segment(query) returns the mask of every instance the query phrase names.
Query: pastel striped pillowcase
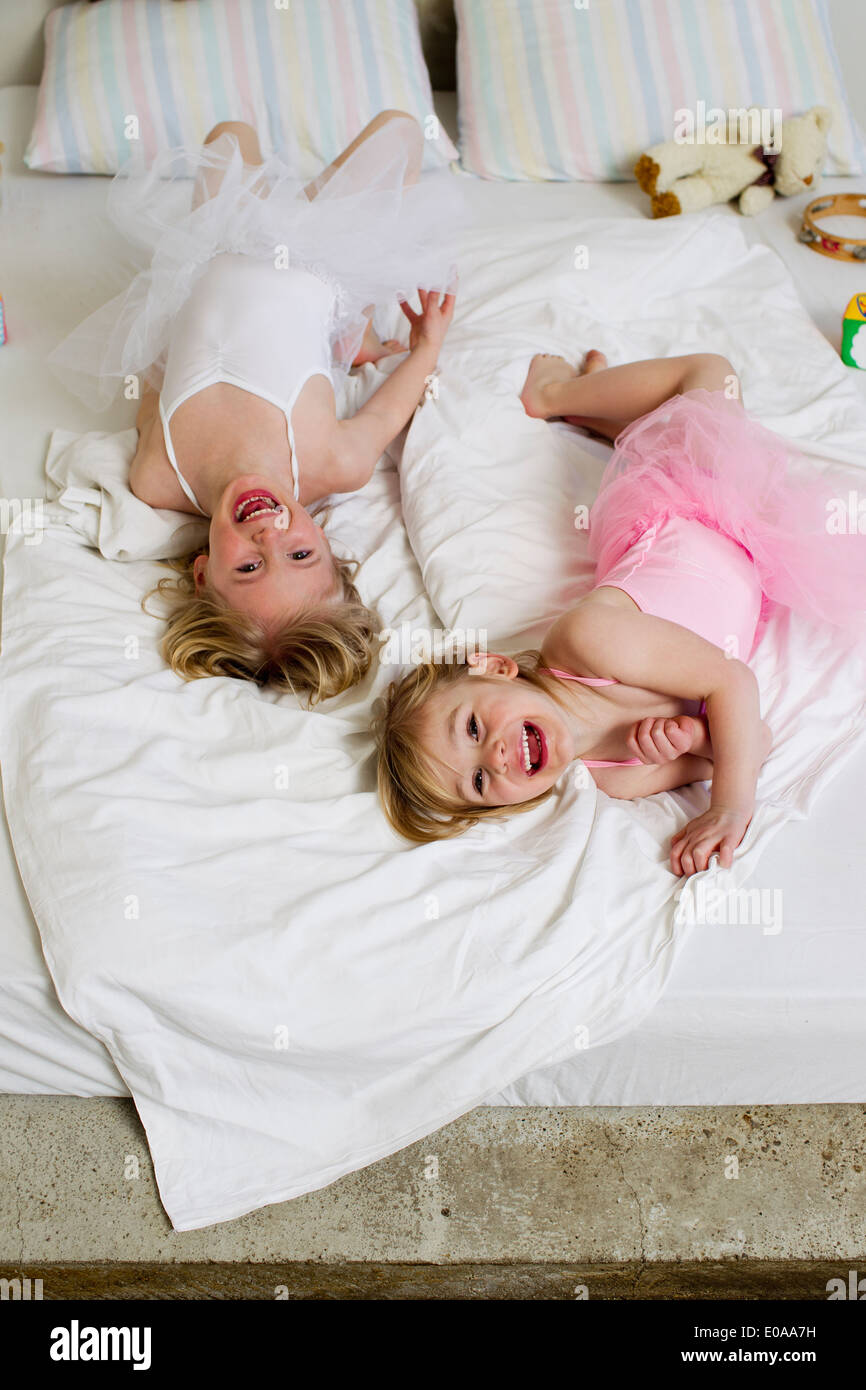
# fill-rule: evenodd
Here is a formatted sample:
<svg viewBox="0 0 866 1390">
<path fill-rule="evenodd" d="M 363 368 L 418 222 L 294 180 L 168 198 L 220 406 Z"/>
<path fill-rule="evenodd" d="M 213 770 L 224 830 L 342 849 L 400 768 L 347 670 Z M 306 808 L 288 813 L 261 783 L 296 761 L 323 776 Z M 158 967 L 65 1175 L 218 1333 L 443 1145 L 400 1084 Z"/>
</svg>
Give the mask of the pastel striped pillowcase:
<svg viewBox="0 0 866 1390">
<path fill-rule="evenodd" d="M 159 149 L 201 141 L 215 122 L 230 119 L 249 121 L 258 131 L 263 154 L 279 151 L 296 163 L 299 177 L 310 178 L 350 142 L 368 120 L 384 108 L 404 109 L 415 115 L 426 131 L 425 166 L 438 167 L 457 156 L 453 144 L 433 116 L 433 100 L 412 0 L 155 0 L 100 0 L 100 4 L 68 4 L 52 11 L 46 19 L 46 58 L 34 126 L 24 160 L 30 168 L 63 173 L 113 174 L 130 157 L 134 128 L 148 161 Z"/>
<path fill-rule="evenodd" d="M 466 170 L 485 177 L 520 180 L 621 180 L 631 178 L 634 162 L 649 146 L 674 137 L 677 109 L 741 108 L 756 105 L 796 115 L 819 103 L 834 110 L 825 174 L 853 174 L 866 169 L 866 145 L 850 112 L 824 0 L 592 0 L 455 0 L 458 23 L 458 84 L 461 163 Z"/>
</svg>

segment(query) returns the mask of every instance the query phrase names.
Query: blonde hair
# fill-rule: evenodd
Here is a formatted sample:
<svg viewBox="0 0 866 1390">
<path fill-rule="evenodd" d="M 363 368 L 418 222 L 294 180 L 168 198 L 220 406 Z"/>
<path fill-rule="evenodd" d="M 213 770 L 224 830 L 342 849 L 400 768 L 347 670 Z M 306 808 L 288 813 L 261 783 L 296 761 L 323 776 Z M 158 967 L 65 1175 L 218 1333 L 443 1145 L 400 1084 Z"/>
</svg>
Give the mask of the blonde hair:
<svg viewBox="0 0 866 1390">
<path fill-rule="evenodd" d="M 335 602 L 313 606 L 276 626 L 266 627 L 247 615 L 232 609 L 207 588 L 197 589 L 193 569 L 196 558 L 208 551 L 201 547 L 181 559 L 164 562 L 176 573 L 161 578 L 141 603 L 156 595 L 164 602 L 167 627 L 160 647 L 165 660 L 185 681 L 212 676 L 230 676 L 306 696 L 309 706 L 332 697 L 362 681 L 370 666 L 380 620 L 363 603 L 353 581 L 357 563 L 332 558 L 341 597 Z"/>
<path fill-rule="evenodd" d="M 535 808 L 549 796 L 552 787 L 528 801 L 500 807 L 470 807 L 444 791 L 431 762 L 424 756 L 419 745 L 419 719 L 422 709 L 433 694 L 468 675 L 471 669 L 467 663 L 422 663 L 399 682 L 393 682 L 375 708 L 374 728 L 378 749 L 378 789 L 385 813 L 392 827 L 408 839 L 420 844 L 455 837 L 483 819 L 498 819 Z M 558 699 L 556 683 L 539 671 L 541 652 L 532 650 L 515 654 L 520 678 Z M 472 679 L 483 679 L 483 675 L 473 675 Z"/>
</svg>

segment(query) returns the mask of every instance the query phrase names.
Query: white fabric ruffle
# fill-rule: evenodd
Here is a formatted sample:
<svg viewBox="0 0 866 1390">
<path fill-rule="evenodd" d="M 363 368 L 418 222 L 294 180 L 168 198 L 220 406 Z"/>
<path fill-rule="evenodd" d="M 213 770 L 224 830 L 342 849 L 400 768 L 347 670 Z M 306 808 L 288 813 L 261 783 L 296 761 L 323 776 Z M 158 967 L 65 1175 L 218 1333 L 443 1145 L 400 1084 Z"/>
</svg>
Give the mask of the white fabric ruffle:
<svg viewBox="0 0 866 1390">
<path fill-rule="evenodd" d="M 97 411 L 110 405 L 127 375 L 138 375 L 159 390 L 174 317 L 213 255 L 227 251 L 306 268 L 333 286 L 335 293 L 328 331 L 335 375 L 348 372 L 366 327 L 362 311 L 371 304 L 381 308 L 413 295 L 418 287 L 442 291 L 455 285 L 458 233 L 468 216 L 459 180 L 448 170 L 423 174 L 417 183 L 404 188 L 403 181 L 411 153 L 408 121 L 391 120 L 374 132 L 310 199 L 303 182 L 277 153 L 257 165 L 244 164 L 236 137 L 229 132 L 200 147 L 180 146 L 161 152 L 147 168 L 134 156 L 109 184 L 107 214 L 128 240 L 141 250 L 142 268 L 126 289 L 84 320 L 49 356 L 48 362 L 69 388 Z"/>
</svg>

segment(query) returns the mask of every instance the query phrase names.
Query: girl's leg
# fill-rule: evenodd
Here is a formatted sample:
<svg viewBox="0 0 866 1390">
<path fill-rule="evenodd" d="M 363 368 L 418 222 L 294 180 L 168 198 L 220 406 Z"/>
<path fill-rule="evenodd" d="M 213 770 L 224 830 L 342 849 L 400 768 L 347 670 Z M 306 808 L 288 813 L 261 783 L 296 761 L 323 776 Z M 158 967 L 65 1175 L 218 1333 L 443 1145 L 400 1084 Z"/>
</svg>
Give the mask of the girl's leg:
<svg viewBox="0 0 866 1390">
<path fill-rule="evenodd" d="M 417 182 L 423 157 L 423 135 L 415 118 L 405 112 L 390 109 L 379 113 L 360 133 L 304 190 L 311 201 L 333 175 L 376 131 L 393 122 L 400 122 L 399 133 L 405 145 L 408 157 L 403 183 L 407 185 Z M 235 134 L 244 164 L 252 166 L 263 163 L 258 137 L 253 127 L 244 122 L 227 121 L 216 124 L 206 137 L 204 144 L 210 144 L 226 133 Z M 373 312 L 373 305 L 367 307 L 368 321 L 362 346 L 354 361 L 355 366 L 367 361 L 375 361 L 393 351 L 403 351 L 402 345 L 396 340 L 380 341 L 369 320 Z M 192 207 L 196 208 L 218 190 L 222 177 L 221 169 L 199 171 L 194 189 Z"/>
<path fill-rule="evenodd" d="M 404 187 L 417 182 L 422 164 L 424 143 L 420 127 L 414 117 L 403 111 L 389 109 L 379 113 L 339 155 L 305 188 L 308 198 L 313 199 L 333 176 L 336 171 L 361 149 L 374 133 L 386 126 L 391 126 L 394 133 L 404 144 L 408 157 L 403 179 Z M 406 350 L 398 340 L 381 341 L 370 323 L 374 307 L 370 304 L 365 311 L 368 320 L 361 348 L 353 360 L 353 365 L 376 361 L 392 353 Z M 365 186 L 366 178 L 375 179 L 378 165 L 378 157 L 375 150 L 370 150 L 370 162 L 365 170 L 364 161 L 356 161 L 356 174 L 359 191 Z"/>
<path fill-rule="evenodd" d="M 401 138 L 405 144 L 408 160 L 403 182 L 407 185 L 417 182 L 423 158 L 424 139 L 418 122 L 408 113 L 393 108 L 379 113 L 339 155 L 327 166 L 305 188 L 308 198 L 313 199 L 339 168 L 381 128 L 399 121 Z M 216 124 L 205 138 L 204 144 L 211 144 L 224 133 L 234 134 L 237 139 L 244 164 L 257 165 L 263 162 L 257 133 L 247 122 L 227 121 Z M 194 208 L 217 190 L 221 177 L 218 171 L 206 171 L 202 187 L 197 183 L 193 201 Z"/>
<path fill-rule="evenodd" d="M 562 417 L 566 422 L 586 430 L 592 434 L 613 441 L 629 422 L 624 420 L 613 420 L 597 417 L 568 414 Z M 577 375 L 590 375 L 594 372 L 607 369 L 607 357 L 597 349 L 591 349 L 586 354 Z M 555 357 L 548 357 L 549 361 L 557 363 L 563 360 Z"/>
<path fill-rule="evenodd" d="M 417 182 L 423 158 L 424 138 L 418 122 L 409 113 L 394 109 L 389 109 L 381 112 L 366 125 L 358 136 L 306 187 L 305 191 L 310 199 L 314 198 L 340 167 L 379 129 L 394 122 L 400 122 L 400 134 L 406 145 L 408 160 L 403 182 L 407 185 Z"/>
<path fill-rule="evenodd" d="M 593 352 L 587 355 L 586 371 L 579 373 L 560 357 L 540 354 L 533 358 L 521 396 L 526 412 L 537 419 L 567 418 L 612 440 L 631 422 L 654 409 L 676 394 L 692 389 L 720 390 L 737 379 L 729 360 L 718 354 L 694 354 L 678 357 L 644 360 L 612 368 L 606 367 L 606 358 Z"/>
<path fill-rule="evenodd" d="M 237 139 L 243 162 L 250 165 L 259 165 L 263 162 L 257 134 L 254 128 L 245 122 L 226 121 L 216 124 L 208 134 L 203 143 L 207 145 L 212 143 L 225 133 L 233 134 Z M 217 192 L 223 177 L 222 169 L 203 169 L 197 173 L 193 194 L 192 209 L 196 208 Z"/>
</svg>

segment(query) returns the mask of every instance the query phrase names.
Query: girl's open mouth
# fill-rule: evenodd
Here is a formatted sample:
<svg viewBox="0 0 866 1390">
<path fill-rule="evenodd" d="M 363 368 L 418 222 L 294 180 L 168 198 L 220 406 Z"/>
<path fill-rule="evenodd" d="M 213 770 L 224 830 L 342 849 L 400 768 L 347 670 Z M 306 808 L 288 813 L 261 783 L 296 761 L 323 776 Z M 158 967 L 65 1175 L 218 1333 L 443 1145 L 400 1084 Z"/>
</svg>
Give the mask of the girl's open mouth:
<svg viewBox="0 0 866 1390">
<path fill-rule="evenodd" d="M 523 724 L 521 734 L 521 748 L 524 771 L 528 777 L 534 775 L 544 767 L 548 758 L 548 753 L 545 739 L 539 727 L 528 721 Z"/>
<path fill-rule="evenodd" d="M 235 502 L 233 513 L 233 518 L 235 522 L 241 523 L 249 521 L 259 516 L 282 511 L 282 505 L 270 492 L 259 490 L 244 492 Z"/>
</svg>

